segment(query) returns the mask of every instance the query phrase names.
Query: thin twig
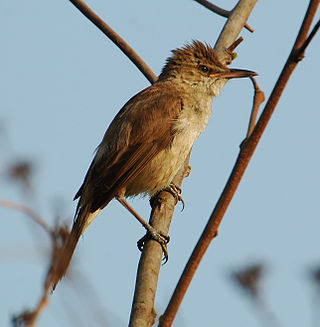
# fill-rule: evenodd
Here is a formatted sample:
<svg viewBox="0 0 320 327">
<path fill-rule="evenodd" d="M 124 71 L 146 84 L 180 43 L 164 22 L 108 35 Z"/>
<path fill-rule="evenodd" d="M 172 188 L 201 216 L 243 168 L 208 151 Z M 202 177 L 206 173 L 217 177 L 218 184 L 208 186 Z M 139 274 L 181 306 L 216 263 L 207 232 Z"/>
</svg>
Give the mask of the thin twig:
<svg viewBox="0 0 320 327">
<path fill-rule="evenodd" d="M 320 20 L 319 20 L 312 30 L 308 37 L 307 38 L 304 42 L 302 46 L 297 50 L 296 57 L 298 61 L 302 59 L 303 54 L 305 51 L 307 47 L 310 43 L 313 37 L 314 37 L 318 30 L 320 26 Z"/>
<path fill-rule="evenodd" d="M 26 310 L 17 316 L 13 317 L 13 322 L 17 327 L 22 325 L 26 327 L 32 327 L 35 323 L 43 309 L 47 306 L 49 301 L 48 297 L 51 290 L 52 281 L 54 277 L 54 264 L 57 260 L 57 257 L 60 256 L 61 250 L 63 249 L 62 245 L 64 242 L 68 234 L 68 229 L 64 226 L 56 226 L 53 230 L 52 228 L 51 237 L 52 244 L 51 249 L 51 255 L 49 267 L 47 271 L 46 277 L 43 286 L 42 294 L 39 301 L 34 310 Z"/>
<path fill-rule="evenodd" d="M 48 305 L 49 285 L 45 285 L 42 295 L 39 302 L 34 311 L 30 311 L 26 310 L 21 314 L 17 316 L 13 317 L 13 322 L 14 326 L 18 326 L 33 327 L 38 317 L 43 309 Z"/>
<path fill-rule="evenodd" d="M 264 102 L 265 98 L 263 91 L 260 89 L 254 77 L 250 76 L 250 78 L 253 84 L 254 88 L 254 97 L 253 104 L 250 117 L 248 129 L 246 137 L 246 139 L 251 135 L 253 130 L 255 126 L 257 116 L 260 105 Z"/>
<path fill-rule="evenodd" d="M 164 327 L 171 326 L 173 320 L 190 283 L 199 265 L 201 260 L 211 241 L 216 234 L 221 221 L 226 211 L 239 184 L 247 166 L 264 131 L 278 102 L 288 80 L 297 64 L 294 57 L 295 51 L 303 44 L 319 4 L 319 0 L 311 0 L 297 38 L 292 50 L 260 117 L 258 122 L 251 135 L 243 145 L 231 174 L 223 191 L 198 242 L 186 266 L 173 294 L 169 304 L 164 314 L 161 318 L 159 326 Z"/>
<path fill-rule="evenodd" d="M 96 14 L 81 0 L 68 0 L 76 7 L 95 25 L 112 41 L 118 46 L 121 50 L 136 66 L 148 80 L 150 83 L 154 83 L 156 81 L 157 77 L 151 70 L 138 54 L 127 44 L 123 38 L 122 38 L 108 25 Z"/>
<path fill-rule="evenodd" d="M 226 50 L 229 54 L 232 54 L 233 52 L 239 45 L 244 40 L 243 37 L 240 37 L 230 45 Z"/>
<path fill-rule="evenodd" d="M 50 290 L 50 286 L 52 283 L 52 275 L 51 268 L 56 259 L 57 253 L 61 247 L 62 242 L 61 239 L 64 239 L 68 233 L 66 228 L 58 226 L 58 225 L 54 228 L 49 227 L 45 221 L 30 208 L 24 205 L 16 203 L 11 201 L 5 200 L 0 200 L 0 207 L 4 207 L 12 209 L 21 212 L 32 219 L 36 223 L 42 227 L 50 237 L 52 242 L 51 253 L 51 259 L 49 267 L 44 284 L 42 294 L 40 299 L 37 305 L 33 311 L 26 310 L 17 316 L 13 317 L 12 321 L 15 326 L 21 326 L 30 327 L 34 326 L 36 321 L 43 309 L 47 306 L 48 302 L 48 297 Z"/>
<path fill-rule="evenodd" d="M 206 0 L 193 0 L 195 1 L 202 5 L 206 8 L 219 15 L 226 18 L 230 18 L 229 17 L 232 12 L 233 11 L 229 11 L 217 6 Z M 244 26 L 246 29 L 252 33 L 255 31 L 246 23 Z"/>
</svg>

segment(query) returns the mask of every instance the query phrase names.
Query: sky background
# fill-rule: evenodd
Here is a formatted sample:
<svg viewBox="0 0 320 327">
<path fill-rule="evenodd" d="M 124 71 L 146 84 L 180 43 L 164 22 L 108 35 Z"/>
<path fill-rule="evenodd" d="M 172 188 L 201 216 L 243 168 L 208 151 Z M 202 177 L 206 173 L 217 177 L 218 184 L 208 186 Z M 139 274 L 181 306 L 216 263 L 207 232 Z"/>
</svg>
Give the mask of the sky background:
<svg viewBox="0 0 320 327">
<path fill-rule="evenodd" d="M 68 1 L 18 0 L 0 0 L 0 127 L 0 197 L 30 206 L 53 227 L 57 214 L 67 223 L 71 223 L 76 203 L 71 200 L 81 184 L 94 152 L 111 120 L 129 98 L 150 84 L 113 43 L 109 40 Z M 193 280 L 173 326 L 260 326 L 250 302 L 230 281 L 230 272 L 256 262 L 265 264 L 267 268 L 262 287 L 264 298 L 269 308 L 277 317 L 277 326 L 312 326 L 314 318 L 314 288 L 308 272 L 320 263 L 319 242 L 320 221 L 319 208 L 320 161 L 319 140 L 319 34 L 308 48 L 305 58 L 294 72 L 254 155 L 219 229 L 219 235 L 210 246 Z M 135 243 L 144 233 L 143 228 L 114 200 L 104 209 L 79 242 L 73 262 L 70 280 L 63 281 L 50 299 L 49 307 L 41 315 L 37 326 L 126 326 L 130 312 L 139 253 Z M 161 268 L 155 306 L 159 315 L 163 312 L 187 260 L 207 221 L 231 171 L 246 131 L 252 103 L 253 88 L 249 79 L 231 80 L 213 103 L 213 116 L 206 130 L 195 143 L 190 162 L 192 168 L 190 176 L 184 180 L 182 193 L 186 206 L 182 213 L 180 203 L 176 208 L 170 232 L 169 262 Z M 214 45 L 225 20 L 191 0 L 161 1 L 101 1 L 88 0 L 87 4 L 131 45 L 157 75 L 171 50 L 195 39 Z M 41 293 L 42 283 L 47 269 L 50 242 L 46 234 L 19 212 L 0 207 L 0 326 L 9 326 L 12 315 L 35 306 Z M 244 29 L 241 34 L 246 40 L 237 48 L 238 58 L 233 62 L 232 67 L 254 70 L 259 73 L 258 84 L 268 97 L 291 49 L 309 1 L 270 1 L 258 1 L 248 22 L 256 31 L 252 34 Z M 6 175 L 8 166 L 18 160 L 31 160 L 34 165 L 32 184 L 33 193 L 26 196 L 18 185 L 9 181 Z M 148 200 L 136 198 L 132 201 L 133 207 L 146 219 L 150 210 Z M 215 1 L 218 5 L 230 10 L 236 1 Z"/>
</svg>

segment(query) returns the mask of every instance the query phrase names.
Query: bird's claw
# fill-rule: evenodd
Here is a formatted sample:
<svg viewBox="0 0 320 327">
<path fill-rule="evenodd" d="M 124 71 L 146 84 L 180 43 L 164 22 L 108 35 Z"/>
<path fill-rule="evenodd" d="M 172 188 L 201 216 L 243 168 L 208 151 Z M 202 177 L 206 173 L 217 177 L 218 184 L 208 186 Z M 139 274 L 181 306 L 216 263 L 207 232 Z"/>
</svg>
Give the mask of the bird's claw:
<svg viewBox="0 0 320 327">
<path fill-rule="evenodd" d="M 147 232 L 137 243 L 138 248 L 141 252 L 142 251 L 144 247 L 146 241 L 150 240 L 154 240 L 160 244 L 163 252 L 163 257 L 164 265 L 168 260 L 168 255 L 167 244 L 170 240 L 170 237 L 159 232 L 150 226 L 151 228 L 147 230 Z"/>
<path fill-rule="evenodd" d="M 182 205 L 182 210 L 180 211 L 183 211 L 185 207 L 185 204 L 183 199 L 181 195 L 181 188 L 176 185 L 172 183 L 165 189 L 165 190 L 169 192 L 173 195 L 177 202 L 180 201 L 181 201 Z"/>
</svg>

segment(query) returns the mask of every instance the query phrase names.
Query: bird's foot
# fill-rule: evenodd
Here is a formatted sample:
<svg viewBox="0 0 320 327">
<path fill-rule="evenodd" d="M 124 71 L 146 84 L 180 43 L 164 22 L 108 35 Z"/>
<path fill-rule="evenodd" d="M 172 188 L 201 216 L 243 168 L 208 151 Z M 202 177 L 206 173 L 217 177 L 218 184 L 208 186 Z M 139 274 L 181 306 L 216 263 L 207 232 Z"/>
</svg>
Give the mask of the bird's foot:
<svg viewBox="0 0 320 327">
<path fill-rule="evenodd" d="M 182 211 L 184 210 L 185 204 L 183 199 L 181 195 L 181 188 L 174 184 L 175 183 L 170 183 L 170 185 L 163 190 L 166 191 L 172 194 L 176 200 L 176 202 L 181 201 L 182 205 L 182 209 L 180 210 Z"/>
<path fill-rule="evenodd" d="M 136 211 L 129 205 L 124 198 L 120 196 L 116 196 L 116 199 L 138 220 L 147 231 L 146 235 L 137 242 L 138 247 L 141 252 L 143 248 L 146 241 L 152 239 L 158 242 L 161 246 L 163 251 L 165 264 L 168 260 L 168 255 L 167 246 L 166 246 L 170 239 L 169 236 L 163 234 L 159 232 L 153 227 L 140 217 Z"/>
<path fill-rule="evenodd" d="M 150 225 L 147 227 L 145 226 L 146 230 L 147 228 L 147 232 L 137 243 L 138 248 L 141 252 L 143 250 L 145 243 L 149 240 L 154 240 L 160 244 L 163 252 L 163 256 L 164 264 L 168 261 L 168 255 L 167 244 L 170 240 L 170 237 L 159 232 Z"/>
</svg>

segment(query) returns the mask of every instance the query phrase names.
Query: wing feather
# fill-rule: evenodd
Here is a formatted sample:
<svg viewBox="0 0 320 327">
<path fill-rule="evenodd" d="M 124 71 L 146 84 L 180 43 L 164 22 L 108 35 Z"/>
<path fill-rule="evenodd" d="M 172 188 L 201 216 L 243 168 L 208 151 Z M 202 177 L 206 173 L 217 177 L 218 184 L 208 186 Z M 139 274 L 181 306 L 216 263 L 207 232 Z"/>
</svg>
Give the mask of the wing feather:
<svg viewBox="0 0 320 327">
<path fill-rule="evenodd" d="M 175 132 L 173 128 L 173 122 L 178 116 L 182 109 L 182 99 L 178 92 L 168 84 L 159 82 L 145 89 L 129 100 L 119 112 L 114 119 L 107 130 L 90 167 L 85 178 L 84 182 L 75 197 L 75 199 L 80 197 L 78 208 L 85 206 L 89 206 L 91 212 L 103 207 L 108 204 L 118 191 L 122 189 L 133 179 L 142 172 L 148 163 L 161 151 L 169 146 L 173 139 Z"/>
</svg>

